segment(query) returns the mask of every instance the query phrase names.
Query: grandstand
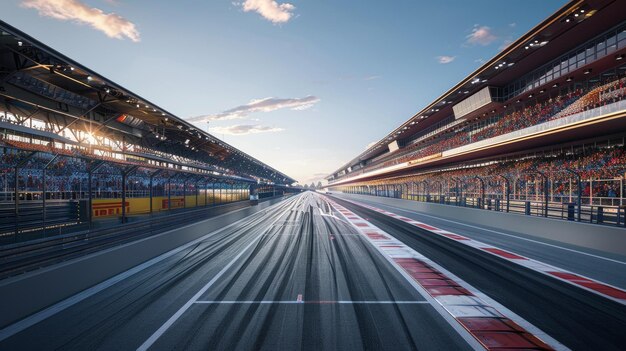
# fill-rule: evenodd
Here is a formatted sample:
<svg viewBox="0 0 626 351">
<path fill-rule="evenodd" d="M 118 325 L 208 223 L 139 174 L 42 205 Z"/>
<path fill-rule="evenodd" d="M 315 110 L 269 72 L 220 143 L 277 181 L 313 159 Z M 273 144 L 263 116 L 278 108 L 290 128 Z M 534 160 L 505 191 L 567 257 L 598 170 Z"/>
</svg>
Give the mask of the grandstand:
<svg viewBox="0 0 626 351">
<path fill-rule="evenodd" d="M 0 146 L 2 150 L 0 162 L 0 242 L 4 243 L 51 236 L 101 225 L 106 222 L 124 222 L 138 217 L 179 209 L 216 205 L 248 200 L 250 195 L 270 197 L 283 193 L 295 180 L 76 62 L 0 20 Z"/>
<path fill-rule="evenodd" d="M 372 146 L 327 177 L 331 190 L 471 207 L 494 211 L 513 212 L 595 223 L 624 226 L 625 222 L 626 126 L 626 23 L 623 16 L 626 11 L 626 1 L 571 1 L 528 32 Z"/>
</svg>

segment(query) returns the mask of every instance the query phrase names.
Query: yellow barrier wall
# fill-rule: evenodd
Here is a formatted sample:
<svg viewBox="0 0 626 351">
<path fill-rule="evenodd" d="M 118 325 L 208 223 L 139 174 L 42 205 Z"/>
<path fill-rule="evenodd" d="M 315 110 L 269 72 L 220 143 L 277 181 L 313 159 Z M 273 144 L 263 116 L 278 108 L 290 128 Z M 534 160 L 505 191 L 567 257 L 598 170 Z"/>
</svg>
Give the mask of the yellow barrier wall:
<svg viewBox="0 0 626 351">
<path fill-rule="evenodd" d="M 196 204 L 196 195 L 180 196 L 171 196 L 171 208 L 174 209 L 187 207 L 204 206 L 206 201 L 206 205 L 225 203 L 230 200 L 234 201 L 243 200 L 247 196 L 248 192 L 242 192 L 230 194 L 222 193 L 221 197 L 217 191 L 214 198 L 211 191 L 207 194 L 199 194 L 197 197 L 198 204 Z M 94 219 L 118 216 L 122 215 L 122 201 L 118 198 L 112 199 L 96 199 L 92 200 L 92 214 Z M 150 212 L 150 198 L 126 198 L 126 214 L 130 215 L 137 214 L 144 214 Z M 158 196 L 153 198 L 152 203 L 153 212 L 163 211 L 168 209 L 168 196 Z"/>
</svg>

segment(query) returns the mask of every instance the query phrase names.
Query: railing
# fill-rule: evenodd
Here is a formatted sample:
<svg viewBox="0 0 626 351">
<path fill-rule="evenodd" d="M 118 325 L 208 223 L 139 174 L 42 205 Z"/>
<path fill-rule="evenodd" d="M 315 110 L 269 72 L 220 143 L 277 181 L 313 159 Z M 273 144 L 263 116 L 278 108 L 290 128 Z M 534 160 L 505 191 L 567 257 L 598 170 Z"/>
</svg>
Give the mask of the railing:
<svg viewBox="0 0 626 351">
<path fill-rule="evenodd" d="M 128 242 L 155 235 L 170 230 L 178 228 L 185 224 L 195 222 L 233 211 L 248 206 L 244 201 L 207 208 L 197 208 L 192 210 L 180 211 L 170 214 L 95 230 L 78 232 L 61 236 L 10 245 L 0 246 L 0 279 L 74 258 Z M 276 196 L 265 200 L 278 200 L 283 196 Z"/>
<path fill-rule="evenodd" d="M 624 110 L 626 110 L 626 100 L 621 100 L 614 103 L 556 119 L 526 128 L 515 131 L 479 141 L 448 150 L 443 152 L 441 156 L 445 157 L 489 146 L 532 134 L 541 132 L 594 118 L 603 115 Z"/>
<path fill-rule="evenodd" d="M 582 222 L 613 226 L 626 227 L 626 206 L 621 205 L 623 198 L 594 197 L 581 197 L 582 201 L 579 214 L 577 202 L 558 202 L 551 198 L 545 203 L 545 195 L 523 195 L 515 197 L 511 196 L 507 199 L 503 194 L 487 194 L 483 197 L 460 195 L 454 195 L 450 193 L 435 194 L 414 192 L 405 192 L 395 189 L 372 189 L 372 192 L 362 191 L 354 191 L 348 190 L 343 192 L 358 194 L 385 197 L 398 198 L 415 201 L 433 203 L 500 212 L 505 212 Z"/>
<path fill-rule="evenodd" d="M 126 222 L 133 222 L 147 218 L 155 218 L 197 209 L 204 209 L 218 207 L 222 205 L 236 203 L 247 203 L 249 197 L 242 195 L 205 203 L 200 202 L 192 206 L 177 208 L 172 205 L 171 209 L 166 207 L 158 211 L 151 212 L 147 210 L 128 213 L 117 212 L 113 215 L 100 218 L 95 218 L 90 214 L 89 203 L 87 199 L 73 200 L 47 200 L 44 205 L 43 200 L 20 200 L 16 205 L 15 201 L 0 202 L 0 246 L 14 243 L 66 235 L 74 232 L 113 226 Z M 113 200 L 120 203 L 117 207 L 121 208 L 121 198 Z"/>
</svg>

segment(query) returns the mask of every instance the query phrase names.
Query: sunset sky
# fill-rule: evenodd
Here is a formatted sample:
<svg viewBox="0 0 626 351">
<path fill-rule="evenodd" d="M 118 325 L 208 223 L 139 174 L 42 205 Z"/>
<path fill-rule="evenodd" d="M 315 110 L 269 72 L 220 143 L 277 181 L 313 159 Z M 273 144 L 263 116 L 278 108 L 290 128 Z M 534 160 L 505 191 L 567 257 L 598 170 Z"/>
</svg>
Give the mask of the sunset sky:
<svg viewBox="0 0 626 351">
<path fill-rule="evenodd" d="M 564 0 L 526 0 L 521 7 L 519 2 L 496 1 L 326 1 L 298 0 L 279 2 L 269 0 L 213 1 L 98 0 L 3 0 L 0 4 L 0 18 L 99 73 L 179 116 L 192 122 L 220 138 L 304 183 L 321 180 L 405 120 L 564 4 Z"/>
</svg>

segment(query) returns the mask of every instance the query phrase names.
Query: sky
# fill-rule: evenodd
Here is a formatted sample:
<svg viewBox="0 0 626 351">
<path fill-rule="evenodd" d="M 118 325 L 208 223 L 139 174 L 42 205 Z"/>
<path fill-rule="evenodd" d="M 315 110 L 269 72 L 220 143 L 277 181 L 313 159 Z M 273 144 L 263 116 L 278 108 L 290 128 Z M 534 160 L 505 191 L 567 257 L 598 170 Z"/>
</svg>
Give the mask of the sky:
<svg viewBox="0 0 626 351">
<path fill-rule="evenodd" d="M 0 18 L 55 49 L 183 119 L 188 120 L 238 148 L 305 184 L 316 183 L 364 151 L 369 144 L 379 140 L 515 40 L 566 3 L 562 0 L 525 0 L 522 7 L 518 1 L 467 0 L 433 1 L 398 0 L 394 1 L 250 0 L 1 0 Z"/>
</svg>

